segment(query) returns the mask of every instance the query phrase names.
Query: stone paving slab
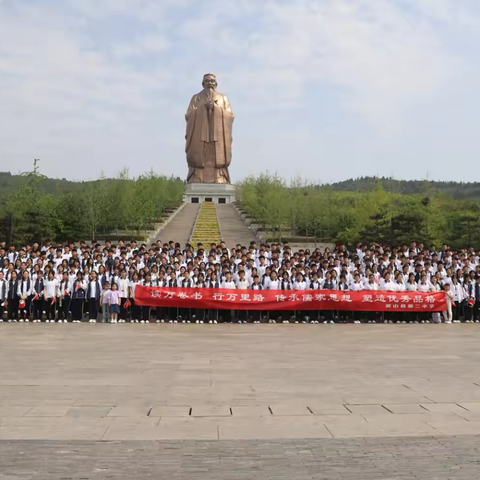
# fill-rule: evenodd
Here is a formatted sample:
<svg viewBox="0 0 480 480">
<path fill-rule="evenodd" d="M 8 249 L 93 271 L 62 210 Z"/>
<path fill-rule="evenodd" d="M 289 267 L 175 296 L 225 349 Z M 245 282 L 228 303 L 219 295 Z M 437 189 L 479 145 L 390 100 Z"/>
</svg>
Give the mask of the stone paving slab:
<svg viewBox="0 0 480 480">
<path fill-rule="evenodd" d="M 299 439 L 215 441 L 104 441 L 100 442 L 82 441 L 0 441 L 0 479 L 5 480 L 108 480 L 145 480 L 149 479 L 172 480 L 321 480 L 480 480 L 480 436 L 439 437 L 361 438 L 346 440 L 324 439 Z"/>
<path fill-rule="evenodd" d="M 88 440 L 207 439 L 303 438 L 319 436 L 342 438 L 386 436 L 480 434 L 480 377 L 478 371 L 480 326 L 459 325 L 451 329 L 436 328 L 432 325 L 402 327 L 383 325 L 357 327 L 352 325 L 330 328 L 296 325 L 287 326 L 261 325 L 223 325 L 207 328 L 195 325 L 118 325 L 2 325 L 0 329 L 0 361 L 5 367 L 0 378 L 0 438 L 46 439 L 67 438 Z"/>
</svg>

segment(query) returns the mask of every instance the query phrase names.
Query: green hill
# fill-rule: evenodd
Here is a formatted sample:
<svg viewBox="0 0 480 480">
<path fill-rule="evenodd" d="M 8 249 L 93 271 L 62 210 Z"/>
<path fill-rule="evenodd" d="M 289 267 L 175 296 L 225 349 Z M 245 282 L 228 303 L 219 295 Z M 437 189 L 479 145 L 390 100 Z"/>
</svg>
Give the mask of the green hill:
<svg viewBox="0 0 480 480">
<path fill-rule="evenodd" d="M 450 182 L 417 180 L 399 180 L 386 177 L 369 177 L 367 176 L 343 181 L 330 184 L 329 187 L 335 191 L 348 191 L 352 192 L 357 191 L 373 191 L 379 182 L 384 190 L 391 193 L 408 194 L 419 194 L 431 192 L 431 191 L 444 193 L 456 199 L 480 199 L 480 182 Z M 326 186 L 318 186 L 319 190 Z"/>
</svg>

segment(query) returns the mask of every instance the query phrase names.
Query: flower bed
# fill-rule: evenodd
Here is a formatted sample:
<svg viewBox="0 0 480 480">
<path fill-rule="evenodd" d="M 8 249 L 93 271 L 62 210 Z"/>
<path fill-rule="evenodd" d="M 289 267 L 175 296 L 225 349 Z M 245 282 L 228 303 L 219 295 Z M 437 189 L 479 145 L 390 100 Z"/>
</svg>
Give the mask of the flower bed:
<svg viewBox="0 0 480 480">
<path fill-rule="evenodd" d="M 202 243 L 207 244 L 220 242 L 220 232 L 215 204 L 212 202 L 205 202 L 201 205 L 195 226 L 190 240 L 192 244 Z"/>
</svg>

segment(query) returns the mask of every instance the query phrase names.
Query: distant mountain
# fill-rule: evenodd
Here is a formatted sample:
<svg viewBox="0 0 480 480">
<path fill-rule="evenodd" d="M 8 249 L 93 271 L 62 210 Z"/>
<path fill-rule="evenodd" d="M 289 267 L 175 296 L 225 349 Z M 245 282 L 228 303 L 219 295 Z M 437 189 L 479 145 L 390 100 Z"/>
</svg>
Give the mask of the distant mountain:
<svg viewBox="0 0 480 480">
<path fill-rule="evenodd" d="M 458 199 L 480 199 L 480 182 L 447 182 L 420 180 L 401 180 L 385 177 L 359 177 L 361 178 L 351 179 L 340 182 L 333 183 L 327 186 L 319 186 L 320 189 L 327 187 L 337 191 L 372 191 L 379 182 L 385 191 L 394 193 L 409 194 L 421 194 L 431 192 L 439 192 L 444 193 Z"/>
</svg>

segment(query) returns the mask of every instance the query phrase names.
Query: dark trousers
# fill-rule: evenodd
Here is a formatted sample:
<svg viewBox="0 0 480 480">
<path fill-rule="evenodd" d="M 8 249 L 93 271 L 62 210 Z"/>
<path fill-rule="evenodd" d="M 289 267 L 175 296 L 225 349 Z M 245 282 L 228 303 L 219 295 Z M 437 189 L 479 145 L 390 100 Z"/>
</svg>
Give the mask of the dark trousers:
<svg viewBox="0 0 480 480">
<path fill-rule="evenodd" d="M 42 320 L 43 314 L 44 305 L 44 301 L 43 297 L 33 301 L 33 318 L 38 320 Z"/>
<path fill-rule="evenodd" d="M 71 305 L 72 319 L 82 321 L 83 319 L 83 309 L 84 299 L 74 299 L 71 301 Z"/>
<path fill-rule="evenodd" d="M 55 300 L 52 298 L 48 298 L 45 303 L 46 317 L 49 320 L 55 320 L 56 318 L 56 303 L 52 300 Z"/>
<path fill-rule="evenodd" d="M 142 318 L 142 308 L 140 305 L 136 305 L 134 299 L 132 299 L 131 302 L 131 319 L 136 320 L 142 319 L 144 320 L 148 320 Z"/>
<path fill-rule="evenodd" d="M 18 319 L 18 314 L 19 302 L 18 298 L 16 299 L 9 299 L 8 302 L 8 319 L 14 320 Z"/>
<path fill-rule="evenodd" d="M 192 309 L 193 312 L 196 318 L 197 319 L 195 320 L 204 321 L 206 320 L 206 316 L 207 310 L 203 309 Z"/>
<path fill-rule="evenodd" d="M 159 320 L 165 320 L 167 315 L 167 308 L 165 307 L 156 306 L 156 319 Z"/>
<path fill-rule="evenodd" d="M 465 321 L 469 321 L 473 319 L 473 316 L 474 308 L 470 306 L 467 304 L 464 309 Z"/>
<path fill-rule="evenodd" d="M 60 300 L 57 300 L 58 304 L 58 311 L 59 319 L 69 320 L 68 319 L 70 306 L 71 300 L 70 301 L 70 296 L 64 296 L 62 300 L 61 301 L 61 307 L 60 304 Z"/>
<path fill-rule="evenodd" d="M 28 319 L 30 315 L 30 311 L 32 302 L 32 297 L 28 297 L 25 301 L 25 305 L 23 308 L 19 309 L 19 316 L 23 319 Z"/>
<path fill-rule="evenodd" d="M 3 301 L 0 301 L 0 320 L 3 319 L 4 311 L 5 311 L 5 307 L 3 305 L 2 307 Z"/>
<path fill-rule="evenodd" d="M 151 308 L 148 306 L 140 306 L 137 308 L 141 309 L 141 320 L 149 320 L 150 322 Z M 135 318 L 133 319 L 137 319 L 139 318 Z"/>
<path fill-rule="evenodd" d="M 478 300 L 476 300 L 473 309 L 473 316 L 475 320 L 480 320 L 480 301 Z"/>
<path fill-rule="evenodd" d="M 238 320 L 245 321 L 247 320 L 248 316 L 248 311 L 246 310 L 238 310 L 236 315 Z"/>
<path fill-rule="evenodd" d="M 89 319 L 96 320 L 97 320 L 99 308 L 99 303 L 97 299 L 95 298 L 90 298 L 89 301 Z"/>
<path fill-rule="evenodd" d="M 250 317 L 251 315 L 252 321 L 260 321 L 261 319 L 261 311 L 259 310 L 253 310 L 249 311 L 249 313 Z"/>
<path fill-rule="evenodd" d="M 127 298 L 123 297 L 120 300 L 120 313 L 119 318 L 123 320 L 126 320 L 127 318 L 127 308 L 124 307 L 125 303 L 127 300 Z"/>
</svg>

